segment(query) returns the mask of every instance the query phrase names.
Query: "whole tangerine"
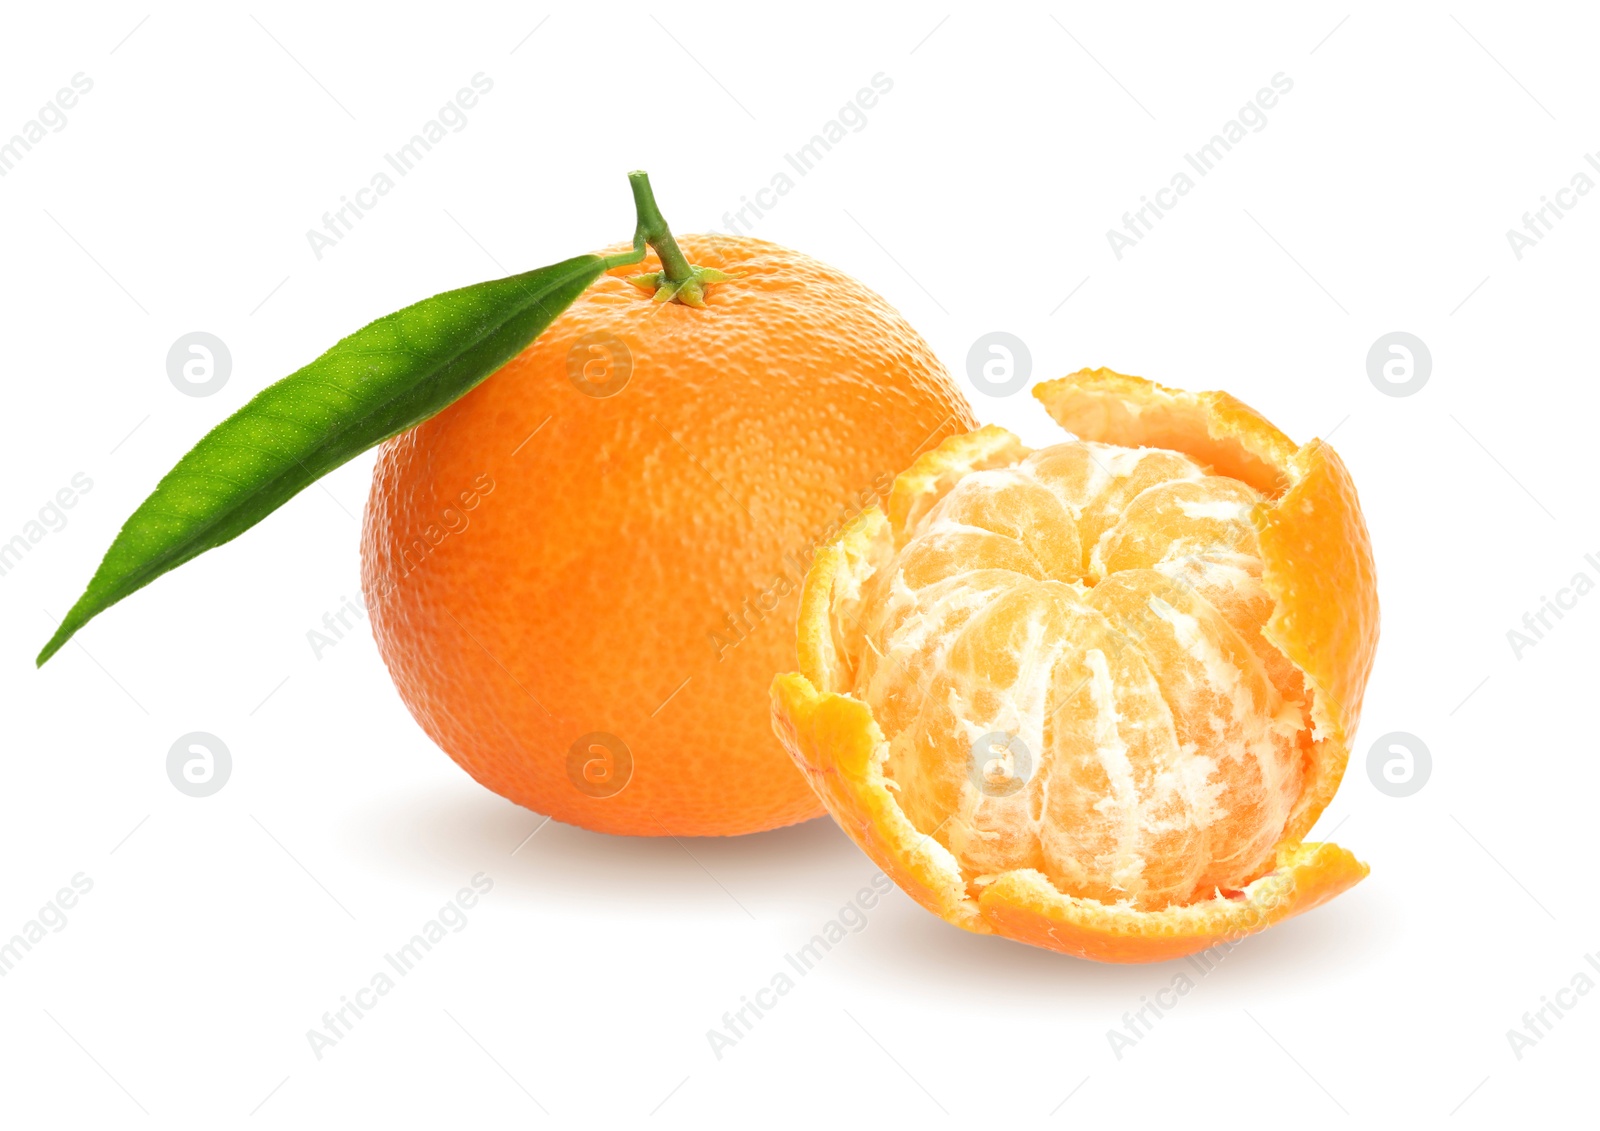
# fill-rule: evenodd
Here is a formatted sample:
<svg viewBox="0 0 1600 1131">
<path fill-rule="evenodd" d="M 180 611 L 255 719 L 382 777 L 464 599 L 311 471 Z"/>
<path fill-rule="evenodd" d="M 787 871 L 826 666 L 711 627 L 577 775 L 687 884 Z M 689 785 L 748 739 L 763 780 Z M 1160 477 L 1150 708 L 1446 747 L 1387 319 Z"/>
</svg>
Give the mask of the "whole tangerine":
<svg viewBox="0 0 1600 1131">
<path fill-rule="evenodd" d="M 375 638 L 402 699 L 428 735 L 479 782 L 520 805 L 593 830 L 634 835 L 732 835 L 773 828 L 819 815 L 822 806 L 769 729 L 766 694 L 772 672 L 796 666 L 794 626 L 802 580 L 816 548 L 888 493 L 895 476 L 922 452 L 976 425 L 964 398 L 925 342 L 884 300 L 845 274 L 806 256 L 751 237 L 691 236 L 679 245 L 699 273 L 676 303 L 655 274 L 630 280 L 620 266 L 601 276 L 534 344 L 448 409 L 381 447 L 361 539 L 363 584 Z"/>
</svg>

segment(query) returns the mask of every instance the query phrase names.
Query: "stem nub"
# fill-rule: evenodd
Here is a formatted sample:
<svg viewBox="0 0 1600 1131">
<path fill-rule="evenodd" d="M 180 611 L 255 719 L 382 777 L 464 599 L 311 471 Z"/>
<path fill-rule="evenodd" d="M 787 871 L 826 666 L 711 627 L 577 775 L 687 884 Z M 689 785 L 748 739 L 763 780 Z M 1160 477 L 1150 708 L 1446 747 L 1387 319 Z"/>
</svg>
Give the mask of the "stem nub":
<svg viewBox="0 0 1600 1131">
<path fill-rule="evenodd" d="M 637 221 L 632 251 L 605 258 L 607 268 L 641 262 L 646 254 L 646 245 L 655 250 L 662 264 L 662 270 L 633 277 L 628 280 L 643 289 L 652 291 L 656 302 L 678 301 L 694 307 L 704 306 L 705 285 L 726 281 L 730 277 L 717 269 L 696 267 L 690 264 L 678 245 L 658 207 L 646 171 L 634 171 L 628 174 L 636 206 Z"/>
</svg>

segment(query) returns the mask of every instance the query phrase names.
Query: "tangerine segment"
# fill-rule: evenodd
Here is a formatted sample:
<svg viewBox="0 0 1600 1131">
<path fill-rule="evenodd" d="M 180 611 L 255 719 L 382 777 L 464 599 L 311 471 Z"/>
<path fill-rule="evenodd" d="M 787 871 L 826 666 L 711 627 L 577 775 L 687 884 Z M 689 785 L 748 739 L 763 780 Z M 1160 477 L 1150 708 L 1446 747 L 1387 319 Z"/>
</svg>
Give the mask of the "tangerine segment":
<svg viewBox="0 0 1600 1131">
<path fill-rule="evenodd" d="M 1324 901 L 1360 879 L 1366 869 L 1340 848 L 1298 844 L 1339 781 L 1377 626 L 1369 547 L 1347 474 L 1325 445 L 1297 449 L 1259 415 L 1223 394 L 1186 394 L 1102 370 L 1051 383 L 1040 392 L 1053 414 L 1130 441 L 1147 432 L 1186 450 L 1148 450 L 1084 439 L 1030 453 L 1001 429 L 982 429 L 925 455 L 891 492 L 890 515 L 864 514 L 818 557 L 807 580 L 799 629 L 804 675 L 781 676 L 773 686 L 775 728 L 840 825 L 920 903 L 958 925 L 1110 961 L 1160 960 L 1258 929 Z M 1342 635 L 1325 630 L 1343 612 L 1357 623 Z"/>
</svg>

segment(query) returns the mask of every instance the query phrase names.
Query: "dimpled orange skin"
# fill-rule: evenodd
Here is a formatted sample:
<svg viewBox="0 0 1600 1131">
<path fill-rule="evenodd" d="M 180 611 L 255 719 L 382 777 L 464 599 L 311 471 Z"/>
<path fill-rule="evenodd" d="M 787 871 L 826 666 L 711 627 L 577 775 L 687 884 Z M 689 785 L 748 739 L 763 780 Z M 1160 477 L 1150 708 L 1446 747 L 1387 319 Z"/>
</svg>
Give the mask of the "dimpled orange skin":
<svg viewBox="0 0 1600 1131">
<path fill-rule="evenodd" d="M 794 624 L 801 582 L 815 548 L 881 495 L 918 453 L 975 425 L 968 406 L 929 347 L 883 299 L 829 266 L 762 240 L 688 236 L 678 240 L 690 262 L 733 277 L 708 289 L 705 308 L 656 302 L 626 277 L 660 268 L 655 258 L 602 276 L 529 348 L 449 409 L 381 447 L 362 539 L 363 586 L 377 643 L 403 701 L 429 736 L 479 782 L 522 806 L 589 829 L 633 835 L 734 835 L 782 826 L 820 814 L 820 802 L 772 735 L 766 707 L 771 673 L 795 666 Z M 633 370 L 621 393 L 589 396 L 569 378 L 569 355 L 582 337 L 605 333 L 626 344 Z M 581 790 L 569 772 L 569 748 L 595 732 L 616 736 L 632 755 L 632 774 L 619 793 L 602 797 L 620 778 Z M 576 359 L 599 384 L 615 373 L 604 352 L 579 346 Z M 580 764 L 606 751 L 580 751 Z"/>
<path fill-rule="evenodd" d="M 1069 894 L 1032 866 L 976 877 L 934 836 L 914 825 L 901 806 L 902 789 L 885 773 L 891 746 L 870 705 L 851 693 L 865 594 L 918 524 L 967 474 L 1018 465 L 1029 452 L 1010 432 L 991 426 L 946 441 L 898 477 L 886 511 L 868 510 L 817 556 L 802 598 L 798 638 L 801 671 L 777 676 L 772 687 L 774 727 L 846 833 L 910 896 L 954 925 L 1082 957 L 1111 962 L 1155 962 L 1226 945 L 1330 900 L 1366 876 L 1367 867 L 1338 845 L 1302 841 L 1333 795 L 1343 774 L 1377 640 L 1378 609 L 1371 547 L 1352 481 L 1340 458 L 1320 439 L 1298 446 L 1253 410 L 1225 393 L 1189 393 L 1101 368 L 1042 384 L 1034 392 L 1054 419 L 1082 441 L 1180 452 L 1217 475 L 1237 480 L 1265 496 L 1249 515 L 1260 550 L 1261 584 L 1273 605 L 1259 634 L 1298 670 L 1305 684 L 1306 744 L 1303 782 L 1274 851 L 1259 874 L 1239 889 L 1153 909 Z"/>
</svg>

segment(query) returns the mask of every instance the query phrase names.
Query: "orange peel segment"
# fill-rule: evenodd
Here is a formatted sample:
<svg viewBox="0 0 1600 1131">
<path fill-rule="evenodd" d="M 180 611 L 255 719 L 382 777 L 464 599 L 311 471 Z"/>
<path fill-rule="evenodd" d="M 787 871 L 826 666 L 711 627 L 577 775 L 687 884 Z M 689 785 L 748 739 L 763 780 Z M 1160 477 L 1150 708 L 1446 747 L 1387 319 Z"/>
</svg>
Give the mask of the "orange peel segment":
<svg viewBox="0 0 1600 1131">
<path fill-rule="evenodd" d="M 1246 936 L 1320 905 L 1367 876 L 1369 869 L 1348 851 L 1334 844 L 1304 843 L 1280 847 L 1274 869 L 1243 889 L 1237 898 L 1219 897 L 1157 912 L 1131 912 L 1116 906 L 1064 895 L 1037 872 L 1010 872 L 985 889 L 979 901 L 986 922 L 1001 936 L 1085 958 L 1114 962 L 1151 962 L 1177 958 Z"/>
<path fill-rule="evenodd" d="M 863 606 L 876 574 L 893 560 L 911 532 L 966 475 L 1016 466 L 1030 451 L 1008 432 L 992 426 L 948 440 L 923 456 L 894 484 L 887 516 L 874 508 L 862 514 L 817 554 L 804 587 L 798 624 L 800 672 L 777 676 L 772 687 L 774 729 L 836 821 L 885 873 L 922 906 L 961 928 L 1106 962 L 1154 962 L 1189 954 L 1250 934 L 1325 902 L 1366 876 L 1367 867 L 1340 846 L 1300 841 L 1331 799 L 1343 774 L 1376 644 L 1378 613 L 1370 543 L 1350 476 L 1334 451 L 1318 439 L 1299 447 L 1251 408 L 1225 393 L 1191 393 L 1100 369 L 1041 384 L 1034 393 L 1054 419 L 1083 441 L 1129 448 L 1159 448 L 1185 456 L 1211 475 L 1237 479 L 1265 497 L 1248 515 L 1260 544 L 1261 584 L 1274 603 L 1261 633 L 1305 679 L 1304 779 L 1269 863 L 1236 889 L 1158 908 L 1069 894 L 1035 867 L 1019 867 L 978 875 L 935 835 L 919 830 L 902 806 L 903 789 L 887 772 L 891 745 L 868 703 L 851 693 L 856 677 L 851 641 L 860 641 Z"/>
</svg>

